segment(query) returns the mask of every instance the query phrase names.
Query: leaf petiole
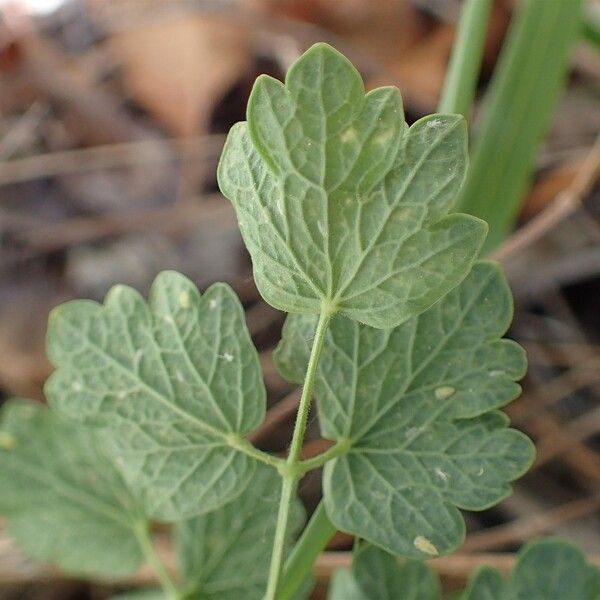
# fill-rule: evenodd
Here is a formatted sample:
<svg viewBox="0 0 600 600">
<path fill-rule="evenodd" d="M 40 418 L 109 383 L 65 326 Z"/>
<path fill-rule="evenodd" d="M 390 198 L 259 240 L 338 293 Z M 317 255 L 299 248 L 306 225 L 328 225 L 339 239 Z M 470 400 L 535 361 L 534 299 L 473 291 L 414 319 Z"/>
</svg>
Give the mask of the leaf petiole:
<svg viewBox="0 0 600 600">
<path fill-rule="evenodd" d="M 286 460 L 263 451 L 255 447 L 247 439 L 235 434 L 226 437 L 228 445 L 237 450 L 260 462 L 266 464 L 279 470 L 286 464 Z"/>
<path fill-rule="evenodd" d="M 350 441 L 346 439 L 341 439 L 325 451 L 309 459 L 300 461 L 299 466 L 301 473 L 304 474 L 309 471 L 324 466 L 326 462 L 343 455 L 349 451 L 350 447 Z"/>
<path fill-rule="evenodd" d="M 317 558 L 325 548 L 336 532 L 335 528 L 327 516 L 323 501 L 321 500 L 287 560 L 285 562 L 281 584 L 278 595 L 278 600 L 290 600 L 300 587 L 306 578 L 310 576 Z"/>
<path fill-rule="evenodd" d="M 316 328 L 300 401 L 297 414 L 290 450 L 284 469 L 280 470 L 283 480 L 270 568 L 265 600 L 275 600 L 280 580 L 283 563 L 283 557 L 291 502 L 297 487 L 298 481 L 302 475 L 302 471 L 298 469 L 300 456 L 306 428 L 319 362 L 332 312 L 324 308 L 320 312 L 319 320 Z"/>
<path fill-rule="evenodd" d="M 140 521 L 133 529 L 143 554 L 147 562 L 155 573 L 158 580 L 168 600 L 185 600 L 185 594 L 178 587 L 170 575 L 164 563 L 158 554 L 154 545 L 149 531 L 149 527 L 147 521 Z"/>
</svg>

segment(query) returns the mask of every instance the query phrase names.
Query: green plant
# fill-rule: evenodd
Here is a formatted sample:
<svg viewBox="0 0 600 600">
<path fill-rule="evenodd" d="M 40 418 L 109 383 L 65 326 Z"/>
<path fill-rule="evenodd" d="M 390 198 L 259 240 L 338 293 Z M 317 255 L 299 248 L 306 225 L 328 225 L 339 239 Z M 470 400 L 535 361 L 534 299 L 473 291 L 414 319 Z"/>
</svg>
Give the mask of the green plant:
<svg viewBox="0 0 600 600">
<path fill-rule="evenodd" d="M 442 113 L 458 113 L 468 118 L 470 113 L 475 95 L 487 30 L 487 24 L 492 7 L 492 0 L 464 0 L 461 16 L 443 91 L 438 106 L 438 111 Z"/>
<path fill-rule="evenodd" d="M 458 600 L 596 600 L 600 591 L 600 574 L 597 569 L 587 564 L 583 553 L 571 544 L 559 538 L 549 538 L 527 544 L 519 553 L 517 562 L 509 578 L 505 579 L 499 571 L 490 567 L 482 567 L 471 578 L 465 590 L 454 597 Z M 351 569 L 340 570 L 335 574 L 329 594 L 329 600 L 438 600 L 442 597 L 440 583 L 435 573 L 418 561 L 399 561 L 382 550 L 367 544 L 361 544 L 355 551 Z"/>
<path fill-rule="evenodd" d="M 477 127 L 470 171 L 457 205 L 459 209 L 482 218 L 489 224 L 490 230 L 484 246 L 484 254 L 493 251 L 509 233 L 517 217 L 520 205 L 532 179 L 537 151 L 550 124 L 552 115 L 567 77 L 570 52 L 581 28 L 582 0 L 556 1 L 524 0 L 516 11 L 485 98 L 483 115 Z M 462 63 L 468 67 L 475 59 L 466 55 Z M 470 39 L 477 39 L 477 31 L 471 31 Z M 455 105 L 455 109 L 463 110 L 464 103 Z"/>
<path fill-rule="evenodd" d="M 44 388 L 52 410 L 27 401 L 12 401 L 5 407 L 0 434 L 0 512 L 7 517 L 12 535 L 32 556 L 55 563 L 68 572 L 93 576 L 122 575 L 134 571 L 145 558 L 154 569 L 163 589 L 142 596 L 174 599 L 286 599 L 305 596 L 315 558 L 338 528 L 397 555 L 419 560 L 453 551 L 464 539 L 464 521 L 458 509 L 481 510 L 510 495 L 510 483 L 527 469 L 533 458 L 532 443 L 510 427 L 500 408 L 519 395 L 518 379 L 525 373 L 525 356 L 518 344 L 502 339 L 512 316 L 511 294 L 497 265 L 476 261 L 487 227 L 475 217 L 449 213 L 465 177 L 467 160 L 465 120 L 455 115 L 432 115 L 407 128 L 396 88 L 381 88 L 365 95 L 361 78 L 351 64 L 331 47 L 317 43 L 293 65 L 284 83 L 260 76 L 250 98 L 247 121 L 231 129 L 218 170 L 220 188 L 234 204 L 260 292 L 271 305 L 290 313 L 275 358 L 280 373 L 304 386 L 287 459 L 256 449 L 245 437 L 265 419 L 265 392 L 258 357 L 245 325 L 242 305 L 228 285 L 214 284 L 202 295 L 183 275 L 164 271 L 154 282 L 147 303 L 135 290 L 117 285 L 103 303 L 72 301 L 53 310 L 48 329 L 48 354 L 56 369 Z M 323 467 L 324 499 L 294 546 L 303 513 L 295 496 L 299 480 L 309 471 Z M 333 443 L 323 454 L 302 461 L 300 454 L 313 394 L 317 398 L 322 435 Z M 171 523 L 177 552 L 177 575 L 170 574 L 154 548 L 150 532 L 151 519 Z"/>
</svg>

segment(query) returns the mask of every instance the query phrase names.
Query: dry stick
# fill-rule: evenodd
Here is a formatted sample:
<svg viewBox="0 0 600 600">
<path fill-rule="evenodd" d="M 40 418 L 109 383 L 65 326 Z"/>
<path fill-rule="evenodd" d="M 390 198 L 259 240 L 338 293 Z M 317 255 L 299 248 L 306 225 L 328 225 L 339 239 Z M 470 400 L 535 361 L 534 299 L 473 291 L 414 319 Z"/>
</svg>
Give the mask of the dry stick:
<svg viewBox="0 0 600 600">
<path fill-rule="evenodd" d="M 27 245 L 31 253 L 43 253 L 59 250 L 73 245 L 97 241 L 103 238 L 130 233 L 149 230 L 170 232 L 197 227 L 200 223 L 209 224 L 213 231 L 229 231 L 235 221 L 233 210 L 229 202 L 224 202 L 220 195 L 216 194 L 204 198 L 196 204 L 190 204 L 162 207 L 141 213 L 97 215 L 93 217 L 76 217 L 54 224 L 12 235 L 15 239 Z"/>
<path fill-rule="evenodd" d="M 488 553 L 466 554 L 458 553 L 427 561 L 427 562 L 440 576 L 457 578 L 465 580 L 469 578 L 475 570 L 482 566 L 492 566 L 505 573 L 509 572 L 515 565 L 517 558 L 516 554 L 502 553 Z M 337 569 L 350 567 L 352 560 L 352 552 L 325 552 L 317 559 L 315 571 L 316 577 L 321 581 L 328 581 L 332 575 Z M 594 565 L 600 566 L 600 555 L 588 555 L 588 562 Z"/>
<path fill-rule="evenodd" d="M 469 552 L 498 549 L 510 544 L 527 541 L 533 537 L 554 529 L 559 525 L 588 515 L 600 508 L 600 494 L 566 503 L 546 512 L 517 519 L 509 523 L 497 526 L 483 531 L 470 534 L 460 551 Z"/>
<path fill-rule="evenodd" d="M 15 585 L 60 579 L 65 576 L 55 569 L 32 562 L 24 558 L 9 539 L 5 537 L 0 525 L 0 585 Z M 506 572 L 513 568 L 516 561 L 516 555 L 511 553 L 492 553 L 483 552 L 471 554 L 459 553 L 428 561 L 429 566 L 441 576 L 467 580 L 479 566 L 489 565 Z M 324 552 L 317 560 L 315 567 L 315 574 L 320 581 L 328 581 L 336 569 L 350 566 L 352 559 L 352 552 Z M 156 576 L 148 566 L 144 565 L 135 575 L 114 580 L 115 584 L 134 587 L 151 586 L 157 583 Z M 175 558 L 172 549 L 165 536 L 157 535 L 155 539 L 156 549 L 170 572 L 174 569 Z M 600 566 L 600 555 L 588 555 L 588 561 L 592 564 Z"/>
<path fill-rule="evenodd" d="M 65 107 L 73 114 L 81 119 L 81 129 L 84 134 L 98 143 L 110 143 L 124 141 L 131 139 L 144 139 L 155 135 L 128 116 L 121 108 L 120 104 L 115 97 L 96 86 L 87 73 L 66 55 L 57 43 L 38 31 L 20 39 L 19 44 L 22 55 L 16 75 L 24 79 L 42 93 L 48 100 Z"/>
<path fill-rule="evenodd" d="M 600 480 L 600 456 L 594 451 L 571 437 L 570 433 L 557 419 L 542 408 L 532 423 L 528 425 L 528 430 L 537 438 L 553 439 L 555 444 L 561 444 L 562 448 L 566 448 L 561 458 L 572 470 L 574 475 L 579 475 L 578 480 L 581 486 L 592 491 L 596 491 Z M 540 466 L 540 462 L 535 462 L 534 467 Z"/>
<path fill-rule="evenodd" d="M 558 455 L 566 452 L 570 450 L 575 446 L 579 446 L 587 439 L 600 432 L 600 406 L 594 410 L 579 417 L 562 426 L 561 435 L 558 437 L 552 433 L 548 433 L 537 440 L 537 452 L 535 466 L 538 467 L 546 463 Z M 596 483 L 600 483 L 600 456 L 594 453 L 597 458 L 596 462 L 598 474 Z"/>
<path fill-rule="evenodd" d="M 29 107 L 24 114 L 19 117 L 14 124 L 5 134 L 0 141 L 0 161 L 6 161 L 25 144 L 33 138 L 34 134 L 40 123 L 49 112 L 49 108 L 48 104 L 39 100 L 35 100 Z"/>
<path fill-rule="evenodd" d="M 507 408 L 506 412 L 515 420 L 524 421 L 536 416 L 540 406 L 550 407 L 556 404 L 561 400 L 580 389 L 600 381 L 600 354 L 576 365 L 564 373 L 555 377 L 548 383 L 539 387 L 533 392 L 525 394 L 519 403 Z"/>
<path fill-rule="evenodd" d="M 170 160 L 175 156 L 181 160 L 197 160 L 218 155 L 224 143 L 224 135 L 206 135 L 186 138 L 152 139 L 95 146 L 93 147 L 48 153 L 10 161 L 0 164 L 0 186 L 22 182 L 40 178 L 84 172 L 85 171 L 143 165 Z"/>
<path fill-rule="evenodd" d="M 538 451 L 534 468 L 540 467 L 562 451 L 562 459 L 577 473 L 581 473 L 584 486 L 593 488 L 600 479 L 600 459 L 596 453 L 581 442 L 600 429 L 600 424 L 597 419 L 590 418 L 590 413 L 567 425 L 560 423 L 547 409 L 569 395 L 581 388 L 600 381 L 600 356 L 593 356 L 587 360 L 575 366 L 565 373 L 556 377 L 547 384 L 539 388 L 534 392 L 525 396 L 521 402 L 507 408 L 507 412 L 514 421 L 521 424 L 525 423 L 527 428 L 538 440 Z"/>
<path fill-rule="evenodd" d="M 520 340 L 520 345 L 524 347 L 527 353 L 529 364 L 537 364 L 545 366 L 549 365 L 553 366 L 570 367 L 576 366 L 581 362 L 600 354 L 600 345 L 570 342 L 548 342 Z"/>
<path fill-rule="evenodd" d="M 583 199 L 590 191 L 600 175 L 600 135 L 599 135 L 587 156 L 582 167 L 570 186 L 557 196 L 554 202 L 525 225 L 518 230 L 497 250 L 493 253 L 492 257 L 502 263 L 507 261 L 511 257 L 527 248 L 540 239 L 566 218 L 582 206 Z"/>
</svg>

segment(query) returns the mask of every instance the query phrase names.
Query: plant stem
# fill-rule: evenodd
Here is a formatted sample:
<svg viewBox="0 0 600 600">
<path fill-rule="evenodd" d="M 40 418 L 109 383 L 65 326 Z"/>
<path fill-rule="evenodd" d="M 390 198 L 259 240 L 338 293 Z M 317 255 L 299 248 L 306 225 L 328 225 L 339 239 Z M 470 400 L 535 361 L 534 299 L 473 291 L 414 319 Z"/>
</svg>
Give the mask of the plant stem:
<svg viewBox="0 0 600 600">
<path fill-rule="evenodd" d="M 257 448 L 248 440 L 238 435 L 230 435 L 227 440 L 230 446 L 254 459 L 277 469 L 278 469 L 287 462 L 283 459 L 263 451 Z"/>
<path fill-rule="evenodd" d="M 157 553 L 150 535 L 148 523 L 142 520 L 134 529 L 135 534 L 144 557 L 155 573 L 166 595 L 169 600 L 183 600 L 184 597 L 169 574 L 165 565 Z"/>
<path fill-rule="evenodd" d="M 275 600 L 279 584 L 281 574 L 289 514 L 291 503 L 297 484 L 297 479 L 290 475 L 283 477 L 282 487 L 272 554 L 265 600 Z"/>
<path fill-rule="evenodd" d="M 300 458 L 320 357 L 323 347 L 328 326 L 332 313 L 328 310 L 322 309 L 316 329 L 298 410 L 288 457 L 280 472 L 283 478 L 282 488 L 267 588 L 265 600 L 276 600 L 282 568 L 287 528 L 291 503 L 297 487 L 298 481 L 302 474 L 300 466 Z"/>
<path fill-rule="evenodd" d="M 493 0 L 464 0 L 456 40 L 454 45 L 442 95 L 438 108 L 439 113 L 457 113 L 468 117 L 474 99 L 487 30 L 487 25 Z"/>
<path fill-rule="evenodd" d="M 322 500 L 317 507 L 291 554 L 285 563 L 281 584 L 277 600 L 290 600 L 311 572 L 316 559 L 325 548 L 337 530 L 327 516 Z"/>
<path fill-rule="evenodd" d="M 322 466 L 327 462 L 335 458 L 343 455 L 347 453 L 350 447 L 350 442 L 344 439 L 340 439 L 335 444 L 325 451 L 312 458 L 300 461 L 299 466 L 303 474 L 311 470 L 317 469 Z"/>
</svg>

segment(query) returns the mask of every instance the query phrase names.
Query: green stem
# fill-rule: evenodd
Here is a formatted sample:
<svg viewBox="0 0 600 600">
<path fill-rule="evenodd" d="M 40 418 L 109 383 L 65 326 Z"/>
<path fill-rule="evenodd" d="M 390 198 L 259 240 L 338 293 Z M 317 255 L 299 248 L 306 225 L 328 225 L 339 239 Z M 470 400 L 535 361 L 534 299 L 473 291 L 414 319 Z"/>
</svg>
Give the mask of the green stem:
<svg viewBox="0 0 600 600">
<path fill-rule="evenodd" d="M 156 551 L 150 535 L 148 523 L 143 521 L 133 528 L 139 545 L 146 560 L 155 573 L 165 594 L 169 600 L 183 600 L 184 596 L 175 583 L 169 574 L 165 565 Z"/>
<path fill-rule="evenodd" d="M 324 452 L 312 458 L 300 461 L 299 466 L 303 475 L 310 470 L 313 470 L 323 466 L 326 462 L 343 455 L 347 453 L 350 447 L 350 441 L 345 439 L 340 439 L 332 446 Z"/>
<path fill-rule="evenodd" d="M 317 558 L 335 534 L 336 530 L 327 515 L 322 500 L 317 507 L 291 554 L 285 563 L 281 584 L 277 600 L 290 600 L 311 572 Z"/>
<path fill-rule="evenodd" d="M 468 117 L 475 95 L 477 82 L 480 69 L 487 29 L 487 25 L 493 0 L 464 0 L 456 40 L 454 45 L 443 92 L 438 108 L 439 113 L 457 113 Z"/>
<path fill-rule="evenodd" d="M 316 329 L 297 415 L 288 458 L 280 468 L 280 472 L 283 478 L 282 487 L 269 575 L 265 600 L 276 600 L 281 575 L 290 508 L 299 480 L 303 473 L 300 467 L 300 456 L 307 424 L 320 356 L 322 351 L 328 326 L 331 316 L 331 311 L 322 309 Z"/>
<path fill-rule="evenodd" d="M 228 443 L 230 446 L 254 459 L 264 463 L 279 470 L 286 462 L 286 460 L 272 455 L 259 449 L 254 446 L 247 439 L 235 434 L 233 434 L 227 438 Z"/>
<path fill-rule="evenodd" d="M 282 487 L 275 534 L 271 559 L 266 595 L 264 600 L 275 600 L 278 589 L 281 574 L 289 515 L 291 504 L 297 485 L 297 479 L 289 475 L 283 477 Z"/>
</svg>

